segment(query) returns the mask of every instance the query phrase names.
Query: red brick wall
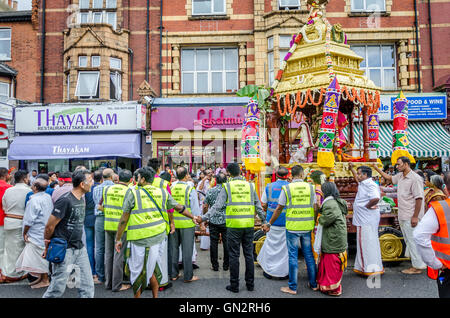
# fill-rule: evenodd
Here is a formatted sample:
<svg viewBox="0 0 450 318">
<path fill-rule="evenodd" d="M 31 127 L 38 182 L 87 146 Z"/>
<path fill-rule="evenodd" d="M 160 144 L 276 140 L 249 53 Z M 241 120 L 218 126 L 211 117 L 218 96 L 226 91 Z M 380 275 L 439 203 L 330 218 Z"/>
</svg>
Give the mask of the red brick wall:
<svg viewBox="0 0 450 318">
<path fill-rule="evenodd" d="M 37 99 L 38 89 L 34 82 L 36 72 L 39 70 L 39 60 L 36 58 L 35 53 L 37 49 L 37 43 L 36 32 L 32 28 L 31 21 L 27 22 L 6 22 L 0 23 L 0 27 L 7 27 L 11 28 L 11 61 L 10 61 L 4 63 L 18 71 L 16 90 L 16 98 L 22 100 L 33 102 Z"/>
</svg>

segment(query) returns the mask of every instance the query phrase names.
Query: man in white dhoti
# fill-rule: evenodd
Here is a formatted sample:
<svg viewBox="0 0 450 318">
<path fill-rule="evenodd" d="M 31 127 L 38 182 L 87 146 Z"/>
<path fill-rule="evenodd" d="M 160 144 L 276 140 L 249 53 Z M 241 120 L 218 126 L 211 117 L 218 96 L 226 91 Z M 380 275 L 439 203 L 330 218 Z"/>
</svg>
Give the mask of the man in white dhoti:
<svg viewBox="0 0 450 318">
<path fill-rule="evenodd" d="M 28 185 L 29 177 L 26 171 L 22 170 L 18 170 L 14 175 L 15 185 L 12 187 L 7 189 L 2 199 L 2 205 L 5 212 L 4 229 L 4 249 L 2 274 L 6 277 L 0 281 L 3 283 L 13 282 L 26 278 L 26 273 L 22 271 L 18 272 L 16 270 L 16 262 L 25 245 L 22 234 L 22 222 L 25 209 L 25 202 L 26 196 L 31 190 Z"/>
<path fill-rule="evenodd" d="M 16 263 L 16 271 L 19 272 L 23 271 L 28 272 L 33 276 L 38 278 L 30 284 L 31 288 L 40 288 L 49 286 L 49 264 L 47 260 L 42 257 L 45 248 L 44 237 L 44 230 L 48 220 L 53 210 L 53 203 L 50 195 L 45 192 L 48 185 L 48 181 L 38 177 L 33 184 L 32 189 L 34 193 L 30 198 L 27 204 L 23 220 L 23 237 L 25 242 L 25 246 Z"/>
<path fill-rule="evenodd" d="M 377 205 L 381 197 L 379 186 L 373 181 L 371 168 L 366 166 L 359 166 L 356 172 L 351 162 L 349 167 L 355 179 L 358 183 L 358 191 L 353 206 L 353 223 L 357 228 L 357 253 L 353 271 L 361 275 L 367 276 L 379 274 L 383 274 L 384 270 L 382 262 L 378 233 L 378 228 L 380 220 L 380 211 Z"/>
<path fill-rule="evenodd" d="M 166 211 L 172 209 L 191 219 L 195 218 L 189 213 L 185 206 L 178 204 L 167 191 L 163 196 L 163 189 L 151 186 L 154 178 L 155 172 L 151 167 L 145 167 L 138 170 L 138 187 L 132 191 L 128 191 L 124 201 L 123 212 L 116 236 L 116 251 L 120 251 L 122 244 L 121 238 L 126 228 L 127 232 L 128 247 L 125 254 L 127 261 L 127 267 L 125 271 L 129 274 L 135 298 L 140 297 L 142 291 L 146 289 L 149 283 L 155 299 L 158 295 L 159 284 L 163 281 L 163 266 L 162 257 L 164 257 L 164 247 L 163 245 L 167 238 L 166 226 L 168 221 L 164 215 Z M 170 222 L 171 234 L 176 230 L 171 219 Z"/>
<path fill-rule="evenodd" d="M 258 262 L 263 269 L 263 274 L 267 279 L 276 278 L 289 279 L 289 274 L 288 253 L 286 241 L 286 231 L 285 227 L 286 217 L 286 209 L 284 209 L 279 217 L 271 227 L 271 230 L 266 234 L 266 238 L 257 258 Z M 263 209 L 267 212 L 266 219 L 268 221 L 270 220 L 278 204 L 278 200 L 281 193 L 282 186 L 287 185 L 288 183 L 287 179 L 289 171 L 284 167 L 279 167 L 276 174 L 278 180 L 267 185 L 261 199 Z"/>
</svg>

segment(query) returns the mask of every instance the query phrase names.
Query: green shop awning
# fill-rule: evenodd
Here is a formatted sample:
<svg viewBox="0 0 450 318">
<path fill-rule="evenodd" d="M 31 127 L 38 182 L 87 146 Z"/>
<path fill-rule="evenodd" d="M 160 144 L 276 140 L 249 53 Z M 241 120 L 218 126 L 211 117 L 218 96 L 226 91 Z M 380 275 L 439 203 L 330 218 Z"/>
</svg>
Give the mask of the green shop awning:
<svg viewBox="0 0 450 318">
<path fill-rule="evenodd" d="M 442 125 L 440 122 L 409 122 L 408 127 L 409 151 L 413 157 L 450 157 L 450 135 Z M 380 141 L 379 156 L 381 157 L 390 157 L 392 153 L 392 140 L 393 122 L 380 122 L 379 141 Z M 361 141 L 362 143 L 362 125 L 355 121 L 353 129 L 354 133 L 355 144 L 358 148 Z M 348 137 L 347 129 L 345 129 L 344 134 Z"/>
</svg>

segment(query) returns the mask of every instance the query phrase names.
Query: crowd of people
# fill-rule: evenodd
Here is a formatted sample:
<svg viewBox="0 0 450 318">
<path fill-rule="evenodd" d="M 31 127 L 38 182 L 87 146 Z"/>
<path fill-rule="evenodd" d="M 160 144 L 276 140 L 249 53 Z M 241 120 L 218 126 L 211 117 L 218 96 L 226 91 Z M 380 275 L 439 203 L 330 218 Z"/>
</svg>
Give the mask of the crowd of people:
<svg viewBox="0 0 450 318">
<path fill-rule="evenodd" d="M 132 288 L 135 297 L 139 297 L 145 289 L 151 289 L 154 298 L 160 291 L 171 287 L 173 281 L 182 278 L 186 284 L 200 280 L 195 274 L 197 254 L 195 240 L 196 230 L 210 235 L 201 236 L 200 249 L 210 250 L 211 271 L 229 271 L 230 281 L 225 290 L 239 293 L 239 261 L 241 245 L 245 261 L 245 283 L 248 291 L 255 290 L 253 245 L 255 216 L 259 218 L 266 238 L 257 258 L 266 279 L 288 279 L 288 286 L 280 288 L 283 293 L 296 294 L 298 287 L 298 251 L 300 246 L 306 264 L 309 288 L 334 296 L 342 295 L 342 277 L 347 264 L 347 202 L 341 198 L 336 184 L 328 181 L 322 171 L 313 171 L 307 181 L 303 167 L 297 164 L 289 170 L 283 166 L 276 168 L 276 180 L 266 186 L 260 200 L 254 185 L 243 177 L 240 166 L 235 162 L 215 169 L 202 167 L 195 173 L 189 173 L 187 167 L 180 165 L 173 170 L 167 164 L 162 171 L 159 159 L 154 158 L 137 170 L 102 168 L 92 172 L 79 165 L 73 172 L 41 173 L 18 170 L 11 176 L 7 169 L 0 167 L 0 284 L 27 279 L 31 288 L 47 288 L 43 297 L 63 297 L 70 275 L 76 278 L 80 297 L 94 297 L 94 284 L 102 284 L 106 289 L 118 292 Z M 380 275 L 384 273 L 378 236 L 380 217 L 379 203 L 384 195 L 398 200 L 398 218 L 411 261 L 411 268 L 401 271 L 405 274 L 418 274 L 428 267 L 428 275 L 438 280 L 440 296 L 448 295 L 450 249 L 440 246 L 450 239 L 443 228 L 450 211 L 449 202 L 450 172 L 443 177 L 431 171 L 413 171 L 408 158 L 400 157 L 396 166 L 397 172 L 389 169 L 382 171 L 376 166 L 348 166 L 359 186 L 353 205 L 352 221 L 357 230 L 357 250 L 353 271 L 362 276 Z M 63 239 L 67 246 L 62 262 L 48 261 L 47 257 L 55 238 Z M 381 184 L 372 178 L 372 168 L 381 175 Z M 223 263 L 219 264 L 219 242 L 223 244 Z"/>
</svg>

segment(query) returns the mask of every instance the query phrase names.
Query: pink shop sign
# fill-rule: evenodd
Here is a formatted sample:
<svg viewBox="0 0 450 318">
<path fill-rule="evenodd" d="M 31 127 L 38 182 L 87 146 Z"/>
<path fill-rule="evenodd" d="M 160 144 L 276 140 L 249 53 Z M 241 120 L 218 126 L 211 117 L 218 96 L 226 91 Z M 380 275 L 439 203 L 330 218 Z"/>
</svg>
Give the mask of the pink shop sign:
<svg viewBox="0 0 450 318">
<path fill-rule="evenodd" d="M 241 129 L 245 115 L 245 108 L 241 106 L 228 106 L 216 107 L 161 107 L 152 113 L 152 131 L 168 131 L 182 128 L 190 130 L 199 129 L 228 129 L 226 128 Z"/>
</svg>

